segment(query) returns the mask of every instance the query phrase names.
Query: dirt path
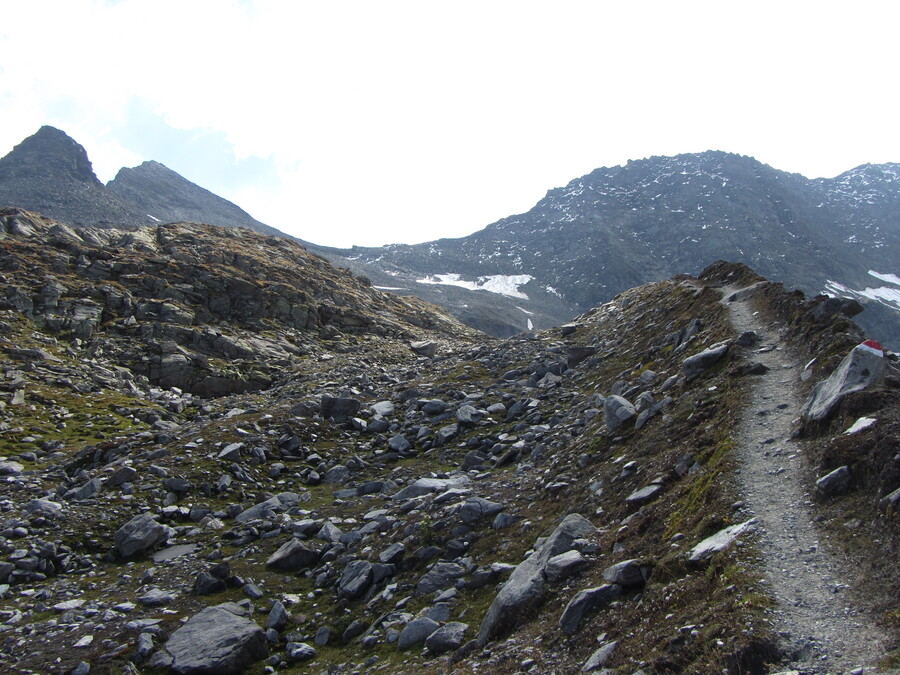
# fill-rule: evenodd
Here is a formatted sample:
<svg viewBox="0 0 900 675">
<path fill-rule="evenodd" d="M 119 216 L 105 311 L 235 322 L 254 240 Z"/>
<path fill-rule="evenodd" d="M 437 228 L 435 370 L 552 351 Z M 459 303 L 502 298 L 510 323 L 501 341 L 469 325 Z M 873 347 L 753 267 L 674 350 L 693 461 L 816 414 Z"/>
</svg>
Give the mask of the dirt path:
<svg viewBox="0 0 900 675">
<path fill-rule="evenodd" d="M 747 506 L 760 521 L 760 544 L 764 557 L 766 579 L 777 602 L 771 617 L 788 653 L 793 653 L 790 663 L 781 664 L 781 670 L 796 670 L 802 673 L 874 673 L 876 663 L 883 652 L 884 637 L 865 612 L 852 606 L 846 584 L 848 572 L 837 558 L 822 547 L 812 520 L 811 499 L 804 486 L 801 443 L 789 438 L 802 404 L 797 385 L 802 367 L 782 345 L 783 341 L 777 327 L 769 325 L 755 314 L 746 300 L 726 301 L 737 289 L 724 289 L 725 303 L 729 309 L 733 326 L 739 332 L 754 331 L 762 338 L 751 350 L 750 358 L 768 367 L 766 374 L 750 377 L 753 384 L 750 402 L 738 423 L 736 439 L 742 464 L 740 475 Z"/>
</svg>

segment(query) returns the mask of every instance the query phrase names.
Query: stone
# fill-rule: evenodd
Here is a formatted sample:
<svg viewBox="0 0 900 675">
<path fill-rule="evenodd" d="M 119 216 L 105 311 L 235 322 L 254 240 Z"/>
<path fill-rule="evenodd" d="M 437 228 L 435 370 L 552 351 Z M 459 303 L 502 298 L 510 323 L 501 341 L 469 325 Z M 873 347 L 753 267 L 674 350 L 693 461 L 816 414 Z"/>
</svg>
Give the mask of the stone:
<svg viewBox="0 0 900 675">
<path fill-rule="evenodd" d="M 574 635 L 579 629 L 584 616 L 611 604 L 621 597 L 623 590 L 619 584 L 606 584 L 601 586 L 585 589 L 579 592 L 569 601 L 560 618 L 559 625 L 562 631 L 569 635 Z"/>
<path fill-rule="evenodd" d="M 728 351 L 730 346 L 728 342 L 721 342 L 699 353 L 685 359 L 682 363 L 682 369 L 687 380 L 690 381 L 699 376 L 718 362 Z"/>
<path fill-rule="evenodd" d="M 402 651 L 424 642 L 440 627 L 438 623 L 428 618 L 422 617 L 413 620 L 406 624 L 400 633 L 398 640 L 398 648 Z"/>
<path fill-rule="evenodd" d="M 538 605 L 543 600 L 545 580 L 545 570 L 548 559 L 572 549 L 574 540 L 588 537 L 596 532 L 596 528 L 589 521 L 579 514 L 569 514 L 530 556 L 517 566 L 496 596 L 484 618 L 477 639 L 477 644 L 482 648 L 497 634 L 513 625 L 526 613 Z"/>
<path fill-rule="evenodd" d="M 659 484 L 651 484 L 634 491 L 625 498 L 626 503 L 637 504 L 642 504 L 653 500 L 662 490 L 663 486 Z"/>
<path fill-rule="evenodd" d="M 464 643 L 464 635 L 468 628 L 468 624 L 457 622 L 449 622 L 439 628 L 426 638 L 425 643 L 425 647 L 433 654 L 440 654 L 449 651 L 458 649 Z"/>
<path fill-rule="evenodd" d="M 607 582 L 625 587 L 632 586 L 640 586 L 644 584 L 645 580 L 641 565 L 639 565 L 637 559 L 631 559 L 613 565 L 606 568 L 603 573 L 603 577 Z"/>
<path fill-rule="evenodd" d="M 322 479 L 323 482 L 327 484 L 337 484 L 342 485 L 350 480 L 350 471 L 348 467 L 342 464 L 338 464 L 328 469 Z"/>
<path fill-rule="evenodd" d="M 868 388 L 883 381 L 885 374 L 884 352 L 879 344 L 872 340 L 868 340 L 853 348 L 841 362 L 835 371 L 824 381 L 817 384 L 810 393 L 801 410 L 801 416 L 804 421 L 815 422 L 827 420 L 845 395 Z"/>
<path fill-rule="evenodd" d="M 379 561 L 384 564 L 399 565 L 402 560 L 405 553 L 406 547 L 402 542 L 397 542 L 389 546 L 379 554 Z"/>
<path fill-rule="evenodd" d="M 477 424 L 482 417 L 482 413 L 473 406 L 468 404 L 466 404 L 459 407 L 456 412 L 456 418 L 458 423 L 464 426 L 473 426 Z"/>
<path fill-rule="evenodd" d="M 75 500 L 83 500 L 92 498 L 100 492 L 102 488 L 102 482 L 99 478 L 95 478 L 88 481 L 83 485 L 78 488 L 68 491 L 65 495 L 66 499 Z"/>
<path fill-rule="evenodd" d="M 394 404 L 390 401 L 381 401 L 374 404 L 370 407 L 374 414 L 384 417 L 388 417 L 394 414 L 395 410 Z"/>
<path fill-rule="evenodd" d="M 286 652 L 289 659 L 294 662 L 301 662 L 310 660 L 314 658 L 318 655 L 317 651 L 311 646 L 306 643 L 289 642 L 286 646 Z"/>
<path fill-rule="evenodd" d="M 359 411 L 361 407 L 361 402 L 357 399 L 341 397 L 322 396 L 321 403 L 321 413 L 323 418 L 328 419 L 332 419 L 336 422 L 342 422 L 356 415 Z"/>
<path fill-rule="evenodd" d="M 463 565 L 452 562 L 437 562 L 419 580 L 416 587 L 416 595 L 424 595 L 441 591 L 454 586 L 456 579 L 465 575 L 466 569 Z"/>
<path fill-rule="evenodd" d="M 176 594 L 170 591 L 165 591 L 161 589 L 153 588 L 143 595 L 138 597 L 138 603 L 146 607 L 161 607 L 169 604 L 175 600 Z"/>
<path fill-rule="evenodd" d="M 269 520 L 273 519 L 277 513 L 293 506 L 296 506 L 299 502 L 299 495 L 291 492 L 284 492 L 257 504 L 241 512 L 235 517 L 235 521 L 239 523 L 243 523 L 258 519 Z"/>
<path fill-rule="evenodd" d="M 196 614 L 172 634 L 163 649 L 171 658 L 171 670 L 177 674 L 212 673 L 224 675 L 238 675 L 269 654 L 264 631 L 254 622 L 245 617 L 242 609 L 231 602 L 204 609 Z"/>
<path fill-rule="evenodd" d="M 143 513 L 133 518 L 117 530 L 114 535 L 114 544 L 120 556 L 127 558 L 139 555 L 151 549 L 168 538 L 169 529 L 156 521 L 150 513 Z"/>
<path fill-rule="evenodd" d="M 610 395 L 604 401 L 604 420 L 607 428 L 610 432 L 614 432 L 636 416 L 637 412 L 635 408 L 631 403 L 621 396 L 615 395 Z"/>
<path fill-rule="evenodd" d="M 392 451 L 400 453 L 407 452 L 413 447 L 404 435 L 398 433 L 389 439 L 388 446 Z"/>
<path fill-rule="evenodd" d="M 244 446 L 244 443 L 233 443 L 226 445 L 218 454 L 216 458 L 227 461 L 238 461 L 240 458 L 240 453 Z"/>
<path fill-rule="evenodd" d="M 126 483 L 129 483 L 133 481 L 137 475 L 137 470 L 128 465 L 124 465 L 115 471 L 105 482 L 104 486 L 108 488 L 118 487 Z"/>
<path fill-rule="evenodd" d="M 588 659 L 582 667 L 580 672 L 591 672 L 605 666 L 611 657 L 618 644 L 618 641 L 607 641 L 602 644 Z"/>
<path fill-rule="evenodd" d="M 688 561 L 696 563 L 705 560 L 717 552 L 723 550 L 732 544 L 741 535 L 755 528 L 758 523 L 756 517 L 742 523 L 731 526 L 720 531 L 697 544 L 688 554 Z"/>
<path fill-rule="evenodd" d="M 845 465 L 840 467 L 818 479 L 815 484 L 817 494 L 822 497 L 828 497 L 840 495 L 845 493 L 849 490 L 851 479 L 851 473 L 849 467 Z"/>
<path fill-rule="evenodd" d="M 272 605 L 268 614 L 265 625 L 267 629 L 270 628 L 280 631 L 287 625 L 290 619 L 290 615 L 280 601 L 275 601 Z"/>
<path fill-rule="evenodd" d="M 30 500 L 26 506 L 26 510 L 30 515 L 41 516 L 47 518 L 57 518 L 62 514 L 63 508 L 62 504 L 46 499 L 38 499 Z"/>
<path fill-rule="evenodd" d="M 579 572 L 587 566 L 588 561 L 578 550 L 572 550 L 560 554 L 549 559 L 545 569 L 545 576 L 550 583 L 556 583 L 570 577 Z"/>
<path fill-rule="evenodd" d="M 456 424 L 450 424 L 439 428 L 435 435 L 434 444 L 438 447 L 445 445 L 459 434 L 459 426 Z"/>
<path fill-rule="evenodd" d="M 334 524 L 327 520 L 323 524 L 320 530 L 316 533 L 316 538 L 331 543 L 335 543 L 340 541 L 342 534 L 339 528 L 337 528 Z"/>
<path fill-rule="evenodd" d="M 314 645 L 318 647 L 322 647 L 327 645 L 331 637 L 331 628 L 328 626 L 322 626 L 318 628 L 314 637 Z"/>
<path fill-rule="evenodd" d="M 275 569 L 283 571 L 296 571 L 313 565 L 317 563 L 320 556 L 318 551 L 309 547 L 297 539 L 291 538 L 270 556 L 266 562 L 266 566 Z"/>
<path fill-rule="evenodd" d="M 23 465 L 17 462 L 9 460 L 0 460 L 0 476 L 20 475 L 24 469 Z"/>
<path fill-rule="evenodd" d="M 394 494 L 392 498 L 393 501 L 402 501 L 455 487 L 463 487 L 468 486 L 471 482 L 468 476 L 462 475 L 450 479 L 428 478 L 421 478 Z"/>
<path fill-rule="evenodd" d="M 435 356 L 437 348 L 437 344 L 432 341 L 415 341 L 410 344 L 410 349 L 417 354 L 424 357 L 431 358 Z"/>
<path fill-rule="evenodd" d="M 502 504 L 494 502 L 478 497 L 471 497 L 464 502 L 460 510 L 459 515 L 460 519 L 465 523 L 470 524 L 474 523 L 481 519 L 491 517 L 501 512 L 505 508 Z"/>
<path fill-rule="evenodd" d="M 217 578 L 208 572 L 199 572 L 196 578 L 191 592 L 196 595 L 204 596 L 223 591 L 227 588 L 226 584 L 224 580 Z"/>
<path fill-rule="evenodd" d="M 339 597 L 343 597 L 351 600 L 360 597 L 367 591 L 373 580 L 373 567 L 370 562 L 363 560 L 353 560 L 346 565 L 337 586 L 337 592 Z"/>
</svg>

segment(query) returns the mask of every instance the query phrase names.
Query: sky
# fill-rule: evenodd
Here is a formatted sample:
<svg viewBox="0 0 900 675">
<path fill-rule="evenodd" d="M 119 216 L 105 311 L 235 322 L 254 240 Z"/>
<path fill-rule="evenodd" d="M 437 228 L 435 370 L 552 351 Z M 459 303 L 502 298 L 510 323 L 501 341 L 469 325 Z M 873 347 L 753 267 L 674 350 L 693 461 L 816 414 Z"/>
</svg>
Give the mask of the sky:
<svg viewBox="0 0 900 675">
<path fill-rule="evenodd" d="M 778 169 L 815 177 L 832 177 L 861 164 L 899 161 L 896 29 L 900 22 L 900 2 L 765 1 L 437 0 L 241 0 L 0 0 L 0 156 L 47 123 L 63 130 L 85 147 L 99 178 L 106 183 L 122 168 L 153 159 L 238 205 L 260 221 L 313 243 L 336 246 L 412 243 L 470 234 L 505 216 L 527 211 L 550 190 L 598 168 L 656 155 L 722 150 L 752 156 Z"/>
</svg>

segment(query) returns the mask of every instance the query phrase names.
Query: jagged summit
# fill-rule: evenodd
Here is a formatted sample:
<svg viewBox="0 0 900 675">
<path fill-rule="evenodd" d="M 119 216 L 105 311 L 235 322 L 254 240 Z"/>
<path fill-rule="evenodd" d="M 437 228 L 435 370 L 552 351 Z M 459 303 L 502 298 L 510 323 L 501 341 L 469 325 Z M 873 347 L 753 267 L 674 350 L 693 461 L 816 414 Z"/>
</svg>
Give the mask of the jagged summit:
<svg viewBox="0 0 900 675">
<path fill-rule="evenodd" d="M 50 126 L 43 126 L 32 136 L 26 139 L 0 160 L 0 206 L 13 206 L 37 212 L 70 225 L 85 227 L 102 226 L 135 227 L 160 223 L 186 221 L 233 227 L 243 227 L 271 236 L 288 236 L 278 230 L 258 221 L 234 204 L 193 183 L 157 161 L 147 161 L 134 168 L 124 168 L 105 186 L 97 179 L 85 149 L 63 131 Z"/>
</svg>

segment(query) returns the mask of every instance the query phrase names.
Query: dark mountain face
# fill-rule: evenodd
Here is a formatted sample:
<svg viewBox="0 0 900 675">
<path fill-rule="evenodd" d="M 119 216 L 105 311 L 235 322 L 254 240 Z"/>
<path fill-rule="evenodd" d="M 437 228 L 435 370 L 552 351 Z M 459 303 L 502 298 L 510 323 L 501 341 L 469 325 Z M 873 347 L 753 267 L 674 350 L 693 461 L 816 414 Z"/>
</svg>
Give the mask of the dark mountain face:
<svg viewBox="0 0 900 675">
<path fill-rule="evenodd" d="M 0 204 L 34 210 L 74 225 L 92 225 L 114 223 L 123 226 L 135 226 L 151 222 L 147 216 L 121 200 L 97 179 L 84 148 L 63 132 L 52 127 L 43 126 L 37 133 L 26 139 L 0 160 Z"/>
<path fill-rule="evenodd" d="M 404 285 L 417 295 L 423 292 L 419 280 L 426 276 L 456 274 L 463 281 L 498 275 L 531 277 L 521 289 L 528 298 L 516 298 L 517 307 L 530 311 L 531 293 L 555 295 L 560 303 L 534 321 L 537 328 L 566 321 L 570 315 L 552 313 L 569 305 L 584 309 L 606 301 L 625 289 L 680 273 L 695 273 L 718 259 L 745 262 L 765 275 L 813 295 L 825 291 L 859 298 L 869 306 L 862 322 L 886 339 L 898 322 L 896 310 L 900 310 L 900 286 L 890 282 L 900 255 L 900 164 L 864 165 L 833 179 L 813 180 L 779 171 L 748 157 L 716 152 L 637 160 L 620 167 L 602 168 L 551 191 L 527 213 L 505 218 L 470 236 L 411 246 L 391 246 L 375 249 L 360 248 L 339 252 L 357 270 L 375 278 L 377 270 L 390 272 L 397 285 Z"/>
<path fill-rule="evenodd" d="M 195 184 L 158 162 L 149 161 L 133 168 L 122 168 L 107 187 L 122 199 L 149 214 L 156 220 L 164 222 L 201 222 L 230 227 L 242 227 L 273 236 L 285 236 L 282 232 L 255 219 L 235 204 Z"/>
<path fill-rule="evenodd" d="M 158 162 L 146 162 L 137 167 L 121 169 L 115 178 L 105 186 L 97 179 L 84 148 L 64 132 L 45 125 L 34 135 L 26 139 L 0 161 L 0 206 L 14 206 L 35 211 L 72 225 L 81 226 L 114 225 L 121 227 L 133 227 L 170 222 L 198 222 L 229 227 L 242 227 L 273 236 L 287 236 L 278 230 L 258 221 L 234 204 L 189 181 Z"/>
</svg>

